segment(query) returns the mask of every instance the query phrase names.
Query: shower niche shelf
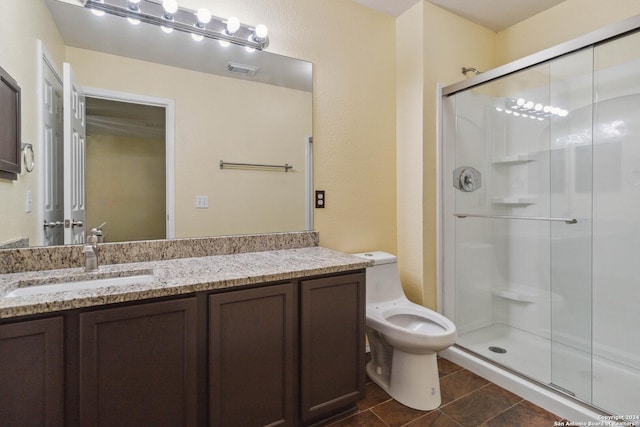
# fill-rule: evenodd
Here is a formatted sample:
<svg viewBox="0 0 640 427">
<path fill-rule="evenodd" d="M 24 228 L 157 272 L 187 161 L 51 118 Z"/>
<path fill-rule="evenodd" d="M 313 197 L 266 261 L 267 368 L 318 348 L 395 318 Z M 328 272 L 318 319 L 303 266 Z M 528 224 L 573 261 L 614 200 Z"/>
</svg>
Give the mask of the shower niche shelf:
<svg viewBox="0 0 640 427">
<path fill-rule="evenodd" d="M 504 205 L 521 206 L 532 205 L 536 203 L 537 198 L 533 196 L 511 196 L 507 197 L 492 198 L 492 203 L 495 204 Z"/>
<path fill-rule="evenodd" d="M 535 161 L 536 153 L 524 153 L 520 154 L 505 156 L 497 156 L 492 159 L 492 163 L 495 165 L 510 165 L 521 164 Z"/>
<path fill-rule="evenodd" d="M 510 301 L 527 304 L 546 302 L 551 301 L 555 303 L 559 303 L 564 299 L 559 295 L 552 292 L 546 292 L 529 286 L 517 284 L 512 284 L 509 286 L 496 288 L 492 289 L 492 294 Z"/>
<path fill-rule="evenodd" d="M 522 290 L 523 289 L 504 287 L 506 288 L 497 288 L 492 290 L 492 293 L 496 296 L 512 301 L 529 304 L 531 303 L 535 303 L 537 298 L 536 294 Z"/>
</svg>

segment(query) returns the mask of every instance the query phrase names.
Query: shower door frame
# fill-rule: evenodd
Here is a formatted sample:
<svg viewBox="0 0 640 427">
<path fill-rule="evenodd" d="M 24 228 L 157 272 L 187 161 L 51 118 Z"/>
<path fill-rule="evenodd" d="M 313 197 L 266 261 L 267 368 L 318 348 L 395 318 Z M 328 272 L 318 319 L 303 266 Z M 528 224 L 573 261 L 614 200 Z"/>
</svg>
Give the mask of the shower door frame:
<svg viewBox="0 0 640 427">
<path fill-rule="evenodd" d="M 453 266 L 445 265 L 445 257 L 455 256 L 453 249 L 445 244 L 445 236 L 451 236 L 454 231 L 454 222 L 447 206 L 451 206 L 453 195 L 445 191 L 451 184 L 451 178 L 447 172 L 452 164 L 451 159 L 446 156 L 444 143 L 445 115 L 443 111 L 445 97 L 535 66 L 576 51 L 624 36 L 640 30 L 640 14 L 614 24 L 609 25 L 572 40 L 557 45 L 447 86 L 437 85 L 437 156 L 438 160 L 437 171 L 437 246 L 438 250 L 437 269 L 437 297 L 438 311 L 442 313 L 455 313 L 455 300 L 453 295 L 449 295 L 445 286 L 445 281 L 454 278 Z M 531 378 L 495 363 L 473 353 L 478 358 L 476 366 L 467 368 L 478 374 L 555 413 L 570 419 L 577 419 L 576 414 L 586 415 L 596 420 L 598 415 L 605 414 L 590 404 L 563 394 Z M 461 362 L 467 357 L 460 354 L 468 352 L 463 348 L 456 345 L 443 353 L 445 357 L 457 363 Z"/>
</svg>

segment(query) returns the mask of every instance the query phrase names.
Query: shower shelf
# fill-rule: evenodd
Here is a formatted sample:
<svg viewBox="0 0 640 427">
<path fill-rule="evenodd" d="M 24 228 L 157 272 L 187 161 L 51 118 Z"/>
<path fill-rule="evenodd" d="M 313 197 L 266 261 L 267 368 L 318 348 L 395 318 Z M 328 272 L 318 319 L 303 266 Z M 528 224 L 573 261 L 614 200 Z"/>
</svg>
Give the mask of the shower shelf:
<svg viewBox="0 0 640 427">
<path fill-rule="evenodd" d="M 492 293 L 497 296 L 508 300 L 525 303 L 535 303 L 539 298 L 534 294 L 529 293 L 519 289 L 505 288 L 497 288 L 492 290 Z"/>
<path fill-rule="evenodd" d="M 506 156 L 502 156 L 496 157 L 492 159 L 492 163 L 497 165 L 499 164 L 504 165 L 517 164 L 521 164 L 535 161 L 535 154 L 531 153 L 524 153 L 526 154 L 521 154 Z"/>
<path fill-rule="evenodd" d="M 497 288 L 492 289 L 492 294 L 499 297 L 512 301 L 529 304 L 547 302 L 560 303 L 564 300 L 561 296 L 553 292 L 545 292 L 539 289 L 525 285 L 515 284 L 511 284 L 510 286 Z"/>
<path fill-rule="evenodd" d="M 532 196 L 512 196 L 514 197 L 495 198 L 491 199 L 493 204 L 509 205 L 530 205 L 535 204 L 537 198 Z"/>
</svg>

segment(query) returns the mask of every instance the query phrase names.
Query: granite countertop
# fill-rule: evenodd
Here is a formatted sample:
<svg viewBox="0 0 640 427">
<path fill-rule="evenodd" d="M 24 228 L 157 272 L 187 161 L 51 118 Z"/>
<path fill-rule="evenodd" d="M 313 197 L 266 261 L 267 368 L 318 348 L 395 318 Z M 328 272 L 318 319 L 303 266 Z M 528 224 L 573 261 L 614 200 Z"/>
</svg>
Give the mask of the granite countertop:
<svg viewBox="0 0 640 427">
<path fill-rule="evenodd" d="M 101 265 L 98 271 L 86 273 L 83 268 L 71 268 L 0 274 L 0 318 L 5 318 L 152 298 L 293 279 L 309 276 L 349 271 L 368 267 L 371 262 L 347 254 L 316 246 L 302 248 L 164 260 L 121 264 Z M 66 282 L 139 275 L 152 274 L 153 278 L 149 283 L 121 285 L 10 298 L 5 295 L 19 287 Z"/>
</svg>

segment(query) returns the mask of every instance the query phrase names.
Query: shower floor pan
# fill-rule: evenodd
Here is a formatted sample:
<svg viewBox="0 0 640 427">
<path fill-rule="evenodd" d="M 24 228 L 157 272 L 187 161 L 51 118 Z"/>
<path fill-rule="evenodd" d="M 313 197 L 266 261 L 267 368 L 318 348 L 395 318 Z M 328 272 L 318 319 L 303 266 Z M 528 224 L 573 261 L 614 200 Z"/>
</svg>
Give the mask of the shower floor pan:
<svg viewBox="0 0 640 427">
<path fill-rule="evenodd" d="M 545 384 L 559 384 L 559 390 L 573 392 L 576 397 L 608 412 L 618 415 L 640 414 L 640 370 L 596 356 L 591 359 L 589 354 L 571 347 L 555 343 L 553 350 L 555 354 L 552 379 L 552 362 L 550 341 L 537 335 L 504 325 L 499 324 L 478 329 L 458 336 L 457 344 L 486 358 Z M 573 387 L 565 387 L 569 383 Z"/>
</svg>

